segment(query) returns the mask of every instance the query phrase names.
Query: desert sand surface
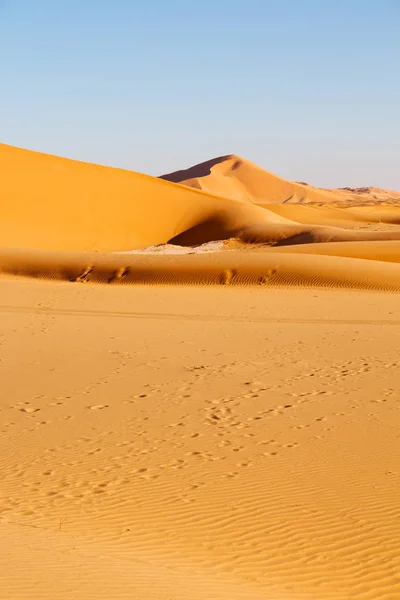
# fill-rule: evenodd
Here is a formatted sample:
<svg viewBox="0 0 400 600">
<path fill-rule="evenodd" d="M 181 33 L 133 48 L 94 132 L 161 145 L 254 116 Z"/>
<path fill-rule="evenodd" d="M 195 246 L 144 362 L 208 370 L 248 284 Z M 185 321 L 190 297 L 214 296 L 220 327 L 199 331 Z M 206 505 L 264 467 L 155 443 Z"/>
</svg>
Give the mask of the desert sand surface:
<svg viewBox="0 0 400 600">
<path fill-rule="evenodd" d="M 382 242 L 384 248 L 378 253 L 373 245 L 352 242 L 347 244 L 311 244 L 273 247 L 251 246 L 250 251 L 237 250 L 195 254 L 159 254 L 51 252 L 47 251 L 12 249 L 0 250 L 0 273 L 22 277 L 84 283 L 97 283 L 110 285 L 135 284 L 161 285 L 165 284 L 202 286 L 207 285 L 280 287 L 290 288 L 295 287 L 338 288 L 400 292 L 400 242 L 392 242 L 393 246 L 388 246 L 389 242 Z"/>
<path fill-rule="evenodd" d="M 113 286 L 5 279 L 0 280 L 1 299 L 1 516 L 2 538 L 0 597 L 12 599 L 135 598 L 168 600 L 185 598 L 298 600 L 303 599 L 396 599 L 400 596 L 399 431 L 398 427 L 400 316 L 397 294 L 333 290 L 166 286 Z"/>
<path fill-rule="evenodd" d="M 0 466 L 0 596 L 1 600 L 131 600 L 398 600 L 400 593 L 399 391 L 400 385 L 400 202 L 395 193 L 370 187 L 327 191 L 283 180 L 232 154 L 163 178 L 61 158 L 0 144 L 0 376 Z"/>
</svg>

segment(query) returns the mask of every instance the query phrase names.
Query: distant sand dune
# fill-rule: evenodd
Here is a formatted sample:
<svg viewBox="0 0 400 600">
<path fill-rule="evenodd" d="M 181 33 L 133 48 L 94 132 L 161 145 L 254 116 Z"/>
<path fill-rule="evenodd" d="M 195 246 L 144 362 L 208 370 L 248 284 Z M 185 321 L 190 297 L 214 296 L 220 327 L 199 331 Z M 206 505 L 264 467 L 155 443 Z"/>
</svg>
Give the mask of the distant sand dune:
<svg viewBox="0 0 400 600">
<path fill-rule="evenodd" d="M 400 192 L 374 187 L 370 187 L 354 188 L 347 187 L 329 190 L 345 201 L 364 203 L 371 205 L 375 203 L 396 202 L 400 202 Z"/>
<path fill-rule="evenodd" d="M 249 161 L 235 155 L 226 155 L 196 165 L 187 169 L 178 171 L 161 176 L 162 179 L 201 190 L 228 198 L 252 202 L 257 204 L 264 203 L 330 203 L 335 202 L 366 203 L 400 201 L 400 193 L 372 187 L 356 188 L 345 188 L 329 190 L 312 187 L 306 183 L 292 182 L 285 180 Z"/>
<path fill-rule="evenodd" d="M 373 223 L 400 224 L 400 207 L 374 207 L 370 206 L 366 207 L 341 208 L 330 206 L 312 206 L 298 205 L 276 204 L 259 205 L 272 212 L 283 217 L 305 224 L 312 224 L 334 226 L 347 228 L 351 228 L 366 223 Z"/>
<path fill-rule="evenodd" d="M 294 248 L 291 246 L 285 246 L 262 248 L 258 249 L 273 253 L 277 252 L 282 253 L 311 254 L 353 258 L 378 261 L 400 263 L 400 241 L 384 241 L 356 242 L 335 242 L 320 244 L 299 244 Z"/>
<path fill-rule="evenodd" d="M 161 179 L 203 190 L 208 193 L 239 200 L 257 203 L 308 202 L 331 202 L 337 199 L 333 193 L 304 185 L 287 181 L 238 156 L 232 155 L 227 155 L 194 166 L 186 170 L 179 171 L 161 176 Z"/>
</svg>

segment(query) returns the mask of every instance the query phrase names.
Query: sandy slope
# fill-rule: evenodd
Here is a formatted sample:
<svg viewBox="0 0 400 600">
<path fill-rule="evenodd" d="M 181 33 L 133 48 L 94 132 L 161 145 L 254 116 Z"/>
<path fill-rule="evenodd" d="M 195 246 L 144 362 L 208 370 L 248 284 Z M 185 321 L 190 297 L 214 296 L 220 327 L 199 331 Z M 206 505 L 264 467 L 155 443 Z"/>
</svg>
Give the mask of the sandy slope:
<svg viewBox="0 0 400 600">
<path fill-rule="evenodd" d="M 371 293 L 269 289 L 103 286 L 0 279 L 1 307 L 0 491 L 2 543 L 0 558 L 0 598 L 16 600 L 128 599 L 297 600 L 394 600 L 400 597 L 399 431 L 398 412 L 400 317 L 397 295 Z"/>
<path fill-rule="evenodd" d="M 314 255 L 351 258 L 398 263 L 400 262 L 400 242 L 396 241 L 379 241 L 377 242 L 336 242 L 321 244 L 300 244 L 294 247 L 290 246 L 282 246 L 273 248 L 267 247 L 254 248 L 251 250 L 273 253 L 307 254 Z M 346 263 L 342 261 L 343 270 Z M 369 269 L 368 264 L 364 268 Z"/>
<path fill-rule="evenodd" d="M 379 202 L 400 201 L 400 192 L 380 189 L 375 187 L 353 188 L 343 188 L 330 190 L 313 187 L 306 183 L 294 182 L 285 180 L 249 161 L 235 155 L 227 155 L 201 163 L 187 169 L 178 171 L 161 176 L 163 179 L 225 197 L 252 202 L 257 204 L 276 203 L 332 203 L 332 202 L 369 204 Z"/>
<path fill-rule="evenodd" d="M 379 205 L 375 206 L 340 208 L 337 206 L 314 206 L 279 204 L 258 204 L 269 211 L 281 216 L 303 224 L 309 224 L 333 226 L 349 228 L 360 227 L 363 223 L 376 224 L 389 224 L 400 225 L 400 206 L 392 206 L 388 207 Z"/>
<path fill-rule="evenodd" d="M 326 217 L 297 220 L 288 213 L 285 215 L 244 201 L 216 196 L 133 172 L 73 161 L 0 144 L 0 246 L 63 250 L 122 251 L 170 242 L 186 246 L 235 237 L 252 242 L 289 243 L 389 239 L 400 239 L 400 231 L 384 232 L 358 232 L 347 229 L 351 224 L 345 219 L 346 228 L 332 225 Z M 386 218 L 398 223 L 398 214 L 387 213 Z M 368 219 L 367 214 L 358 213 L 351 218 Z M 294 216 L 298 216 L 298 207 L 294 207 Z"/>
<path fill-rule="evenodd" d="M 190 255 L 169 255 L 78 253 L 20 250 L 0 250 L 0 274 L 39 279 L 50 279 L 80 283 L 100 283 L 114 286 L 123 284 L 186 285 L 202 286 L 206 285 L 257 286 L 267 287 L 282 286 L 291 287 L 296 286 L 378 290 L 400 292 L 399 242 L 387 242 L 382 254 L 375 247 L 352 242 L 341 250 L 342 246 L 333 244 L 312 244 L 274 248 L 266 252 L 245 252 L 241 250 Z M 314 250 L 321 245 L 323 251 Z"/>
<path fill-rule="evenodd" d="M 209 193 L 229 198 L 257 203 L 308 202 L 331 202 L 336 200 L 335 195 L 329 191 L 317 189 L 309 186 L 287 181 L 238 156 L 228 154 L 194 166 L 186 170 L 179 171 L 161 176 L 162 179 L 203 190 Z"/>
<path fill-rule="evenodd" d="M 257 225 L 285 223 L 285 219 L 254 206 L 226 199 L 218 198 L 140 174 L 51 156 L 0 144 L 0 204 L 2 217 L 0 223 L 0 246 L 84 250 L 127 250 L 166 242 L 195 227 L 202 227 L 200 234 L 201 242 L 229 237 Z M 190 239 L 196 240 L 196 231 Z"/>
</svg>

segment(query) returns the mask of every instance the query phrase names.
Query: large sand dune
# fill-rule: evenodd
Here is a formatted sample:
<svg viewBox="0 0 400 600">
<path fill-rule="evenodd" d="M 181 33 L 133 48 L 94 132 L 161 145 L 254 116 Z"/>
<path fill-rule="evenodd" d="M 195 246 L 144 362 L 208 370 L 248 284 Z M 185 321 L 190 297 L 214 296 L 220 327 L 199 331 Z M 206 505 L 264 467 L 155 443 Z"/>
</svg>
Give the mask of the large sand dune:
<svg viewBox="0 0 400 600">
<path fill-rule="evenodd" d="M 88 164 L 0 145 L 0 469 L 0 600 L 291 600 L 397 600 L 400 596 L 399 430 L 400 242 L 400 209 L 391 193 L 378 203 L 376 190 L 330 192 L 287 182 L 231 155 L 170 177 L 172 182 L 128 171 Z"/>
<path fill-rule="evenodd" d="M 136 173 L 73 161 L 7 146 L 0 145 L 0 186 L 1 198 L 0 247 L 27 247 L 41 249 L 99 251 L 121 251 L 170 242 L 186 245 L 199 244 L 209 241 L 237 237 L 249 242 L 288 243 L 390 239 L 400 239 L 400 232 L 355 232 L 339 227 L 330 226 L 328 219 L 303 219 L 302 223 L 291 218 L 290 211 L 284 215 L 239 199 L 224 198 Z M 298 216 L 298 208 L 294 207 L 293 217 Z"/>
<path fill-rule="evenodd" d="M 215 197 L 194 190 L 190 190 L 142 174 L 64 159 L 0 144 L 0 183 L 1 203 L 0 246 L 82 250 L 118 250 L 131 249 L 166 242 L 187 231 L 194 230 L 191 240 L 222 239 L 250 229 L 255 225 L 285 223 L 285 219 L 244 203 Z"/>
<path fill-rule="evenodd" d="M 400 202 L 400 193 L 374 187 L 352 188 L 348 187 L 329 190 L 313 187 L 306 183 L 287 181 L 249 161 L 235 155 L 226 155 L 201 163 L 189 168 L 162 175 L 161 179 L 184 185 L 228 198 L 252 202 L 258 204 L 283 203 L 331 203 L 372 204 L 376 202 Z"/>
<path fill-rule="evenodd" d="M 190 168 L 161 176 L 165 180 L 178 183 L 228 198 L 257 203 L 273 203 L 331 202 L 337 200 L 335 194 L 306 185 L 287 181 L 238 156 L 228 154 L 194 166 Z"/>
</svg>

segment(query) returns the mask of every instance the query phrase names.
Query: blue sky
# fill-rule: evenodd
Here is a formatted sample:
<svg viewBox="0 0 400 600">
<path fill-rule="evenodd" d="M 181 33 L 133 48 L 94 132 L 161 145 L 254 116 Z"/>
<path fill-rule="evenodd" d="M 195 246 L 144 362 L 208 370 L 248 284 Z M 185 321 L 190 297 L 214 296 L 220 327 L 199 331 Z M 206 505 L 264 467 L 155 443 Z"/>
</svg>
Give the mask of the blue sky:
<svg viewBox="0 0 400 600">
<path fill-rule="evenodd" d="M 1 81 L 0 108 L 0 142 L 83 160 L 127 168 L 156 175 L 184 167 L 222 154 L 237 153 L 288 179 L 307 181 L 319 186 L 374 185 L 400 190 L 400 0 L 129 0 L 0 0 L 0 49 Z"/>
</svg>

